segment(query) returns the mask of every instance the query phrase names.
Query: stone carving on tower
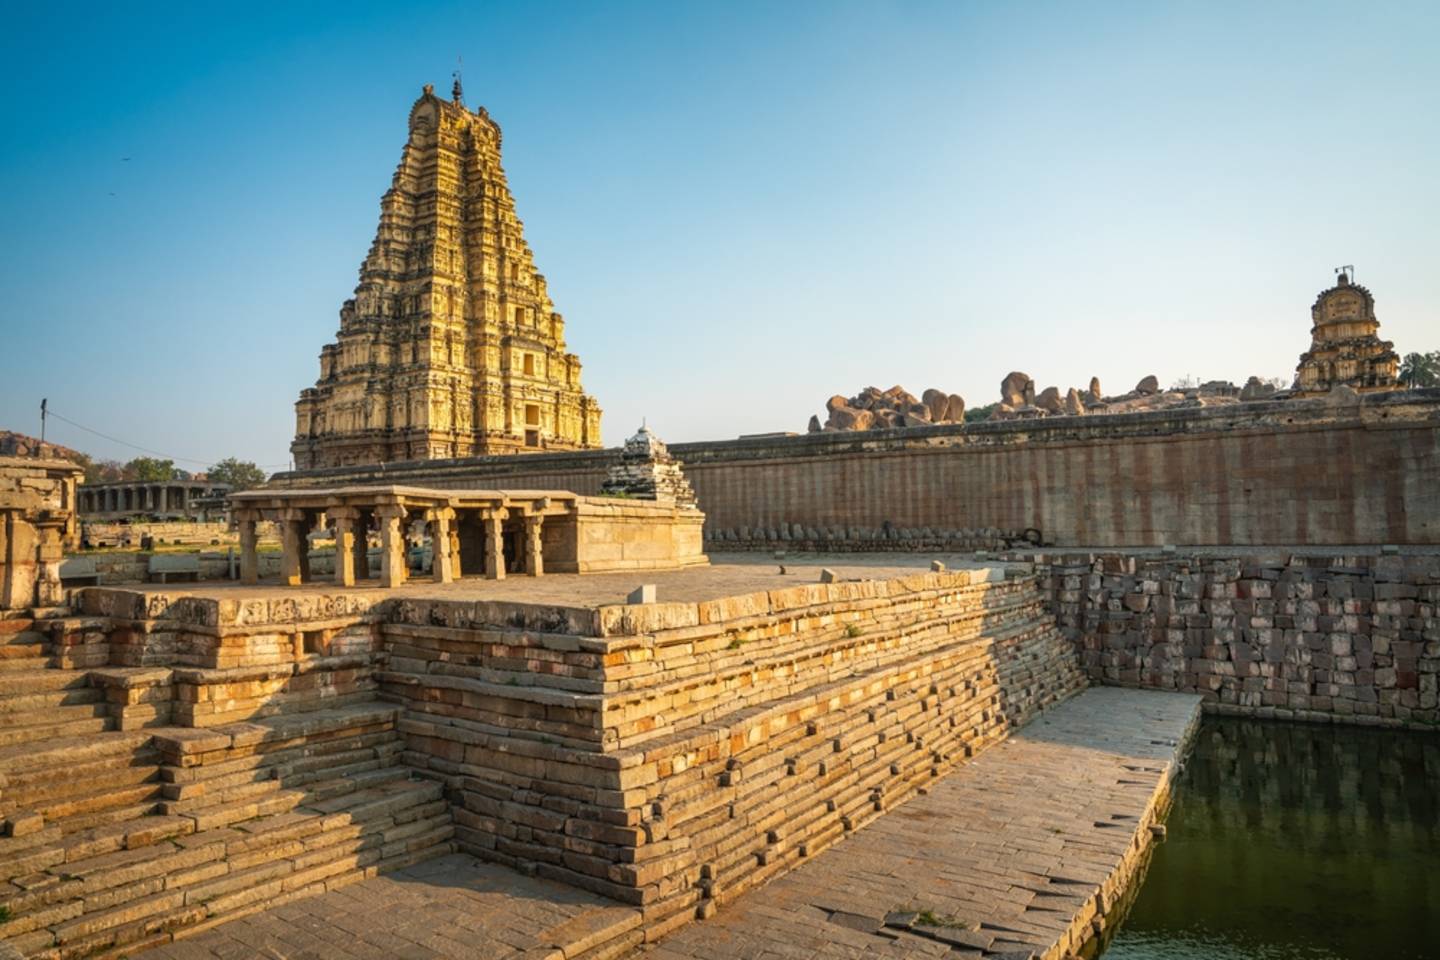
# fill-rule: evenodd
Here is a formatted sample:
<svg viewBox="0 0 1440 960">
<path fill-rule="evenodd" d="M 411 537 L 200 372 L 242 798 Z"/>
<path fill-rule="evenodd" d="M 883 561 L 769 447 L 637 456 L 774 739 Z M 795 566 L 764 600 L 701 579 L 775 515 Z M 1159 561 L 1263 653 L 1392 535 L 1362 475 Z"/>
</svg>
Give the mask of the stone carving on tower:
<svg viewBox="0 0 1440 960">
<path fill-rule="evenodd" d="M 1312 308 L 1312 343 L 1310 349 L 1300 356 L 1293 396 L 1302 397 L 1323 394 L 1342 384 L 1362 393 L 1400 389 L 1398 375 L 1399 359 L 1391 342 L 1379 339 L 1373 297 L 1366 288 L 1352 282 L 1349 273 L 1341 269 L 1336 286 L 1322 292 Z"/>
<path fill-rule="evenodd" d="M 382 199 L 378 232 L 362 265 L 355 296 L 341 307 L 338 339 L 321 350 L 319 379 L 296 403 L 297 435 L 291 447 L 297 469 L 396 461 L 600 447 L 600 407 L 582 390 L 580 359 L 566 351 L 563 318 L 554 308 L 525 238 L 501 164 L 501 130 L 483 107 L 473 112 L 464 105 L 458 78 L 450 101 L 441 100 L 427 84 L 409 115 L 409 136 L 391 186 Z"/>
</svg>

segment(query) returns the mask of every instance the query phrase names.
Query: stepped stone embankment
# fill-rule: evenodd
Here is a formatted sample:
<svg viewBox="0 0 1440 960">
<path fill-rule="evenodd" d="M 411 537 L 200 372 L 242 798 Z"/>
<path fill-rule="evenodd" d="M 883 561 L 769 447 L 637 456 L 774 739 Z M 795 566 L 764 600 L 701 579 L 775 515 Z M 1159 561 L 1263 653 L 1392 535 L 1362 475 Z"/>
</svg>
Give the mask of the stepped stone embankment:
<svg viewBox="0 0 1440 960">
<path fill-rule="evenodd" d="M 752 564 L 729 571 L 677 571 L 656 577 L 673 602 L 631 605 L 611 601 L 614 577 L 547 577 L 539 581 L 408 585 L 397 590 L 306 588 L 85 589 L 79 613 L 15 629 L 18 667 L 10 711 L 65 710 L 64 719 L 15 725 L 26 737 L 0 752 L 0 809 L 9 835 L 0 839 L 0 900 L 11 911 L 3 939 L 28 956 L 66 958 L 135 951 L 458 848 L 545 879 L 559 880 L 639 909 L 639 922 L 617 926 L 609 950 L 653 939 L 818 853 L 1083 684 L 1078 661 L 1054 627 L 1034 579 L 997 568 L 919 573 L 912 568 L 843 569 L 834 582 L 810 583 Z"/>
</svg>

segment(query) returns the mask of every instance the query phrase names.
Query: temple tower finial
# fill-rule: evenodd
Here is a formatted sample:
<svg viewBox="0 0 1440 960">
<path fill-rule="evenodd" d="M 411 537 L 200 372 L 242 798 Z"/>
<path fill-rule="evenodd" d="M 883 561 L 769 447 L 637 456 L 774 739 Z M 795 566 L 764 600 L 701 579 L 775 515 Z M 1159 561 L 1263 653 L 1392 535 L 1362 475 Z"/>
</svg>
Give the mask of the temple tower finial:
<svg viewBox="0 0 1440 960">
<path fill-rule="evenodd" d="M 457 55 L 457 69 L 453 72 L 452 97 L 453 101 L 458 104 L 463 103 L 463 91 L 461 77 L 461 73 L 463 66 L 463 58 Z"/>
</svg>

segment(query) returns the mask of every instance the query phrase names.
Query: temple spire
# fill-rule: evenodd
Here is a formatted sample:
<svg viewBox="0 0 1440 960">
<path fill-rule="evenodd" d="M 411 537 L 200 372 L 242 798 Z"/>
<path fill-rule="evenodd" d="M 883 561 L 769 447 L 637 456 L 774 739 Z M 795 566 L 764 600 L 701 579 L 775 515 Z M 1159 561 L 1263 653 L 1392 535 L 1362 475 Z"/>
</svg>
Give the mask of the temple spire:
<svg viewBox="0 0 1440 960">
<path fill-rule="evenodd" d="M 463 66 L 463 62 L 462 58 L 457 56 L 457 69 L 453 72 L 452 97 L 454 103 L 463 104 L 463 91 L 461 77 L 461 70 Z"/>
<path fill-rule="evenodd" d="M 438 97 L 430 90 L 412 104 L 399 164 L 380 205 L 380 220 L 352 298 L 341 306 L 339 339 L 322 347 L 319 379 L 302 393 L 296 408 L 296 438 L 292 448 L 298 468 L 599 447 L 601 409 L 582 389 L 580 360 L 566 349 L 563 326 L 525 238 L 501 164 L 499 127 L 484 113 Z M 455 71 L 454 98 L 463 96 L 459 69 Z M 485 206 L 484 218 L 466 215 Z"/>
</svg>

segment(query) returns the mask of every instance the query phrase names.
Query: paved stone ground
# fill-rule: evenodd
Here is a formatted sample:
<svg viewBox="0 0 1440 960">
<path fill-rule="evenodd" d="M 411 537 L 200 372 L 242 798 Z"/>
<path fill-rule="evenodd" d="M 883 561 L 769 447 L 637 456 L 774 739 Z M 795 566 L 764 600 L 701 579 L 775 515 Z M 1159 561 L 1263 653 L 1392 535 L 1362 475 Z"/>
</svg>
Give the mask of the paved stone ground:
<svg viewBox="0 0 1440 960">
<path fill-rule="evenodd" d="M 283 587 L 274 579 L 247 586 L 234 582 L 203 582 L 196 584 L 116 584 L 114 588 L 154 594 L 238 599 L 305 592 L 326 593 L 383 592 L 386 596 L 520 602 L 584 608 L 622 602 L 639 584 L 656 583 L 659 602 L 699 602 L 767 590 L 780 589 L 818 582 L 819 568 L 827 565 L 842 578 L 888 579 L 928 570 L 932 558 L 942 559 L 951 570 L 1004 564 L 975 562 L 973 555 L 887 555 L 849 554 L 832 556 L 809 554 L 778 561 L 765 554 L 714 555 L 710 566 L 684 569 L 585 574 L 547 574 L 538 578 L 513 573 L 500 582 L 470 575 L 450 584 L 436 584 L 426 575 L 417 575 L 401 587 L 385 590 L 376 579 L 361 580 L 352 588 L 339 588 L 325 578 L 297 587 Z M 782 562 L 788 573 L 779 574 Z"/>
<path fill-rule="evenodd" d="M 552 958 L 560 960 L 556 947 L 605 940 L 639 926 L 639 911 L 565 885 L 528 877 L 457 853 L 224 924 L 198 936 L 132 955 L 137 960 L 386 960 Z"/>
<path fill-rule="evenodd" d="M 1179 744 L 1200 714 L 1198 696 L 1114 688 L 1091 688 L 1048 712 L 1032 724 L 803 866 L 638 953 L 646 960 L 699 960 L 879 957 L 995 958 L 1055 955 L 1057 944 L 1086 924 L 1098 890 L 1134 860 L 1132 841 L 1171 776 Z M 575 955 L 579 947 L 617 935 L 639 923 L 636 911 L 588 894 L 455 855 L 217 927 L 205 934 L 136 956 L 144 959 L 358 960 L 438 957 L 499 958 Z M 951 925 L 886 926 L 887 913 L 923 913 Z"/>
</svg>

